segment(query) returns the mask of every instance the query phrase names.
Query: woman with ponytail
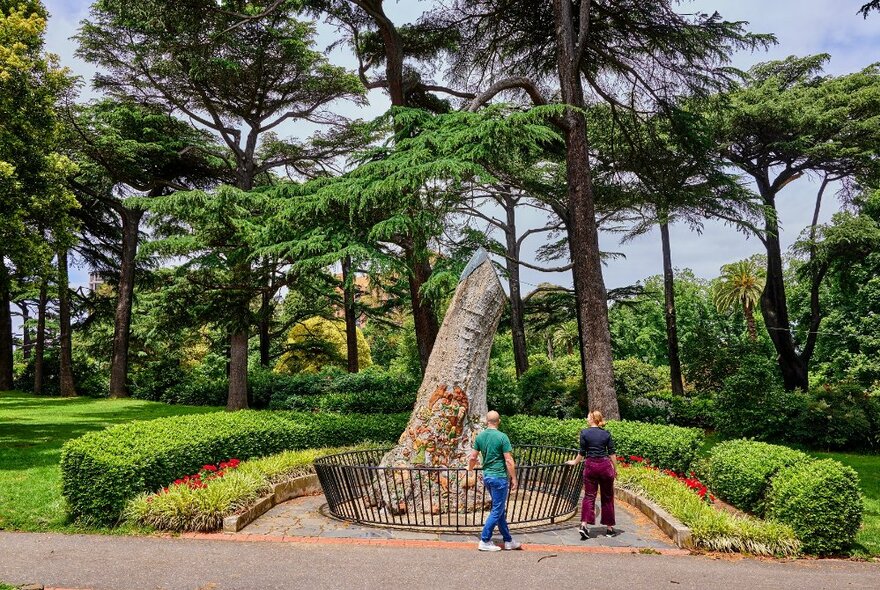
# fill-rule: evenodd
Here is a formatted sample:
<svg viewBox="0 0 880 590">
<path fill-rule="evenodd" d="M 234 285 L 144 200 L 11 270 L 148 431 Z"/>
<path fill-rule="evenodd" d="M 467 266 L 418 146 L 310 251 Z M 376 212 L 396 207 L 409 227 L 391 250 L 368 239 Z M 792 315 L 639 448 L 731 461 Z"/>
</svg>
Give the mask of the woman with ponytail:
<svg viewBox="0 0 880 590">
<path fill-rule="evenodd" d="M 588 525 L 595 525 L 595 503 L 597 492 L 601 492 L 601 523 L 607 527 L 605 535 L 612 536 L 617 534 L 614 528 L 615 523 L 614 502 L 614 480 L 616 476 L 616 459 L 614 443 L 611 434 L 604 429 L 605 421 L 601 411 L 595 410 L 588 413 L 588 428 L 581 430 L 578 457 L 566 463 L 573 465 L 584 462 L 583 478 L 584 492 L 581 514 L 581 524 L 579 531 L 582 540 L 589 538 Z"/>
</svg>

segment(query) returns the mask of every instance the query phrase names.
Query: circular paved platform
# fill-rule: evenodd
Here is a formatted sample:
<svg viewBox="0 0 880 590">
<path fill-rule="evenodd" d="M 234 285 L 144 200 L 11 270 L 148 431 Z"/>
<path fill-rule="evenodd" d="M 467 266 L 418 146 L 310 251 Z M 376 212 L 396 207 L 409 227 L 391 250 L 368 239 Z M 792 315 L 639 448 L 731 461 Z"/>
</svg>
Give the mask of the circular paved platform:
<svg viewBox="0 0 880 590">
<path fill-rule="evenodd" d="M 477 536 L 473 533 L 466 534 L 421 532 L 373 527 L 338 520 L 327 515 L 324 495 L 300 497 L 278 505 L 239 532 L 231 535 L 277 537 L 313 537 L 329 539 L 393 539 L 420 541 L 477 542 Z M 568 521 L 521 531 L 514 531 L 514 537 L 524 544 L 649 549 L 669 549 L 675 546 L 664 533 L 636 509 L 621 501 L 616 501 L 617 529 L 622 532 L 614 537 L 605 537 L 605 526 L 592 526 L 590 539 L 581 541 L 577 529 L 580 520 L 577 514 Z M 500 539 L 496 531 L 496 541 Z"/>
</svg>

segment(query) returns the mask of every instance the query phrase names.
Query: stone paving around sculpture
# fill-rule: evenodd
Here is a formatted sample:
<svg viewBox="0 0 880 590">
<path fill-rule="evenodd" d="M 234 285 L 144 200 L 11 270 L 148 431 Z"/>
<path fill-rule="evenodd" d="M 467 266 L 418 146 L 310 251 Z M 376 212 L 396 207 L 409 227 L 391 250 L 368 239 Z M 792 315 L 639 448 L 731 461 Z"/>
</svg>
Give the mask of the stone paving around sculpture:
<svg viewBox="0 0 880 590">
<path fill-rule="evenodd" d="M 335 519 L 326 515 L 326 501 L 323 495 L 301 497 L 279 504 L 235 535 L 245 536 L 260 535 L 271 537 L 316 537 L 330 539 L 394 539 L 420 541 L 477 542 L 478 536 L 474 533 L 465 534 L 426 532 L 365 526 Z M 629 547 L 639 549 L 669 549 L 675 547 L 670 539 L 638 510 L 623 502 L 616 501 L 617 528 L 621 533 L 614 537 L 604 536 L 605 527 L 598 525 L 590 529 L 590 539 L 581 541 L 577 529 L 580 520 L 577 514 L 565 522 L 512 532 L 515 539 L 525 544 L 591 547 Z M 501 541 L 497 531 L 495 541 Z"/>
</svg>

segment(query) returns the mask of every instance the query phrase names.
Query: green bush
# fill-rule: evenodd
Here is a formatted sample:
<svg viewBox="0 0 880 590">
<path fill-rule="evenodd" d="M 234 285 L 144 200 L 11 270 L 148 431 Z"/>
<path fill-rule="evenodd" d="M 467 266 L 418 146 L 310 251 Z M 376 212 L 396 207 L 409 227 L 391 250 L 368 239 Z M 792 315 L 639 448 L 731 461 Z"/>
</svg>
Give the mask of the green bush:
<svg viewBox="0 0 880 590">
<path fill-rule="evenodd" d="M 744 359 L 738 372 L 726 379 L 716 398 L 716 428 L 725 438 L 753 438 L 761 440 L 786 441 L 796 442 L 812 435 L 804 420 L 808 403 L 808 396 L 801 391 L 785 392 L 779 379 L 776 364 L 770 359 L 760 356 L 752 355 Z"/>
<path fill-rule="evenodd" d="M 619 398 L 619 406 L 622 419 L 642 422 L 660 424 L 667 424 L 672 423 L 672 402 L 668 399 L 662 396 L 648 395 L 650 396 L 624 397 Z"/>
<path fill-rule="evenodd" d="M 520 396 L 519 386 L 513 369 L 498 366 L 490 363 L 487 381 L 487 400 L 488 408 L 495 410 L 504 415 L 513 415 L 522 412 L 522 402 Z"/>
<path fill-rule="evenodd" d="M 767 489 L 773 476 L 781 469 L 802 463 L 811 461 L 810 457 L 801 452 L 782 446 L 747 440 L 733 440 L 723 442 L 713 447 L 701 465 L 701 474 L 709 488 L 722 499 L 743 510 L 759 515 L 764 515 L 764 500 Z"/>
<path fill-rule="evenodd" d="M 811 426 L 810 440 L 803 441 L 811 446 L 824 449 L 866 449 L 876 447 L 880 441 L 880 411 L 877 399 L 870 396 L 862 385 L 851 383 L 827 384 L 810 389 L 809 396 L 808 419 Z"/>
<path fill-rule="evenodd" d="M 713 395 L 704 393 L 689 395 L 678 395 L 665 391 L 647 393 L 634 398 L 620 397 L 618 401 L 622 418 L 627 420 L 701 428 L 714 428 L 715 403 Z"/>
<path fill-rule="evenodd" d="M 661 389 L 669 384 L 663 381 L 661 372 L 653 365 L 633 357 L 629 357 L 613 361 L 615 389 L 619 397 L 626 397 L 635 398 Z"/>
<path fill-rule="evenodd" d="M 698 450 L 703 441 L 703 433 L 697 429 L 623 421 L 616 421 L 607 423 L 606 429 L 613 435 L 617 453 L 623 455 L 635 455 L 647 458 L 655 465 L 663 469 L 671 469 L 682 473 L 687 472 L 695 458 Z M 510 437 L 514 444 L 524 444 L 543 445 L 577 448 L 579 443 L 579 432 L 587 426 L 584 420 L 559 420 L 550 418 L 522 416 L 513 416 L 502 419 L 501 428 Z"/>
<path fill-rule="evenodd" d="M 352 444 L 365 440 L 395 441 L 406 425 L 408 414 L 376 415 L 299 414 L 288 412 L 243 411 L 234 413 L 219 412 L 199 415 L 181 416 L 119 425 L 69 441 L 63 448 L 61 462 L 63 494 L 74 518 L 97 524 L 110 524 L 118 519 L 128 499 L 140 493 L 157 490 L 185 474 L 194 473 L 205 463 L 216 463 L 230 458 L 247 459 L 288 450 Z"/>
<path fill-rule="evenodd" d="M 767 497 L 767 516 L 791 526 L 803 543 L 805 551 L 821 555 L 839 554 L 851 546 L 861 525 L 863 506 L 858 475 L 853 469 L 834 460 L 826 459 L 799 464 L 783 469 L 773 478 Z"/>
<path fill-rule="evenodd" d="M 792 556 L 799 552 L 800 544 L 792 528 L 784 524 L 738 516 L 715 508 L 703 500 L 682 482 L 657 470 L 634 465 L 618 469 L 617 485 L 646 497 L 659 505 L 690 528 L 696 548 L 712 551 L 739 552 L 757 555 Z"/>
<path fill-rule="evenodd" d="M 254 406 L 258 408 L 269 407 L 273 409 L 292 409 L 321 407 L 320 403 L 305 401 L 304 397 L 332 394 L 359 394 L 351 397 L 352 403 L 360 403 L 356 400 L 375 399 L 379 406 L 388 407 L 386 400 L 397 398 L 411 400 L 405 410 L 411 409 L 419 384 L 414 377 L 397 375 L 377 367 L 373 367 L 351 374 L 333 370 L 312 374 L 283 375 L 264 370 L 252 371 L 249 377 L 249 387 Z"/>
<path fill-rule="evenodd" d="M 559 418 L 577 415 L 577 400 L 572 396 L 572 392 L 566 388 L 556 371 L 554 364 L 542 355 L 535 355 L 530 358 L 530 368 L 519 378 L 519 396 L 522 402 L 522 409 L 523 413 L 534 416 L 550 416 Z"/>
<path fill-rule="evenodd" d="M 320 395 L 305 396 L 297 395 L 273 399 L 270 409 L 277 410 L 320 411 L 344 413 L 389 414 L 412 411 L 416 398 L 415 394 L 401 395 L 394 395 L 379 391 L 380 392 L 348 393 L 328 393 Z"/>
</svg>

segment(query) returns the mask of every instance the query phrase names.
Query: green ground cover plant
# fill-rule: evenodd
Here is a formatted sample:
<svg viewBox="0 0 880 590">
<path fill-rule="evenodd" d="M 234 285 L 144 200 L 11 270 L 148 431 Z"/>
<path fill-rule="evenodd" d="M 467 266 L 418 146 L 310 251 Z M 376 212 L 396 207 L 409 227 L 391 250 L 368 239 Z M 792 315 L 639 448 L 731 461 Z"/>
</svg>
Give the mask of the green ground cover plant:
<svg viewBox="0 0 880 590">
<path fill-rule="evenodd" d="M 155 493 L 144 493 L 129 501 L 125 511 L 125 517 L 136 525 L 153 527 L 162 530 L 187 531 L 213 531 L 222 528 L 223 518 L 240 512 L 271 491 L 273 485 L 314 472 L 313 463 L 316 458 L 324 455 L 358 449 L 369 448 L 374 445 L 365 444 L 357 447 L 310 449 L 295 451 L 287 451 L 261 458 L 242 462 L 232 469 L 227 462 L 219 467 L 226 471 L 218 478 L 215 473 L 203 482 L 193 483 L 179 479 L 166 488 Z"/>
<path fill-rule="evenodd" d="M 217 411 L 219 408 L 178 406 L 135 400 L 109 400 L 105 399 L 37 397 L 23 392 L 0 392 L 0 529 L 31 531 L 75 531 L 81 528 L 69 522 L 61 492 L 61 471 L 59 465 L 62 445 L 69 440 L 115 424 L 175 415 L 198 414 Z"/>
<path fill-rule="evenodd" d="M 801 544 L 791 527 L 780 523 L 735 515 L 713 507 L 681 481 L 658 470 L 636 465 L 618 469 L 617 484 L 652 500 L 690 528 L 696 548 L 711 551 L 734 552 L 782 557 L 798 555 Z"/>
</svg>

